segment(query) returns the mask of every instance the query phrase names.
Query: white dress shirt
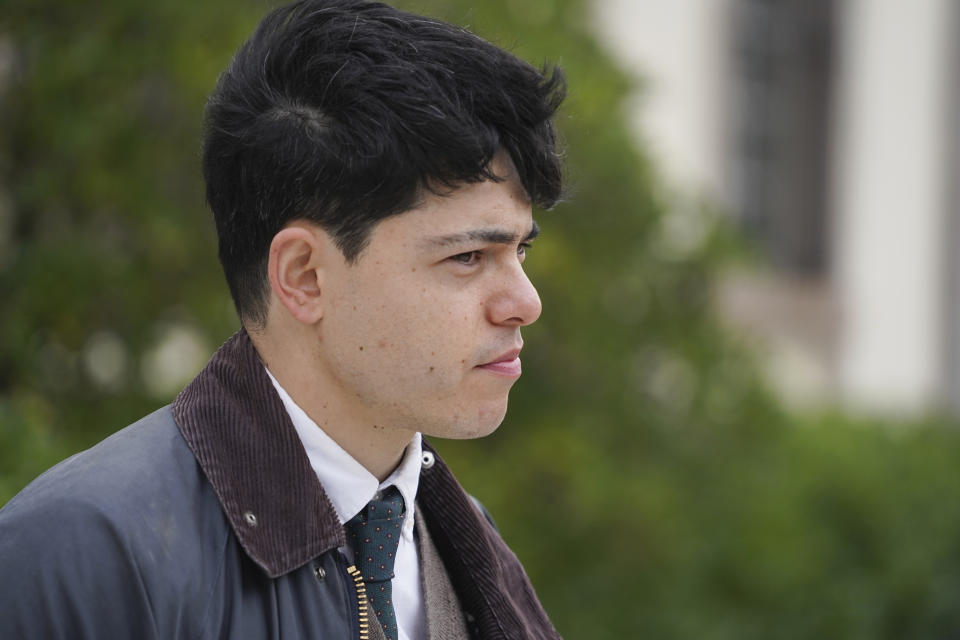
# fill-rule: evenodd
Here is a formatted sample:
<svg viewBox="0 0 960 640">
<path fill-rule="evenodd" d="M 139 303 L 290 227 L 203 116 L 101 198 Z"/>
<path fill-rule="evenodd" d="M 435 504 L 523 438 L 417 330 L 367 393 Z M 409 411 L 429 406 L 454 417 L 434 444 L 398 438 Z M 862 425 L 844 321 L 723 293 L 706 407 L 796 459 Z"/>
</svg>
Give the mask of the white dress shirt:
<svg viewBox="0 0 960 640">
<path fill-rule="evenodd" d="M 422 458 L 421 434 L 417 433 L 406 448 L 402 461 L 389 477 L 381 482 L 333 440 L 296 404 L 271 373 L 266 370 L 301 440 L 311 465 L 342 523 L 349 521 L 363 509 L 376 493 L 390 486 L 396 486 L 405 501 L 405 516 L 395 562 L 393 584 L 393 599 L 399 633 L 399 640 L 421 640 L 426 637 L 423 598 L 418 553 L 414 537 L 414 503 L 418 487 Z M 340 549 L 349 560 L 353 559 L 353 550 L 348 545 Z"/>
</svg>

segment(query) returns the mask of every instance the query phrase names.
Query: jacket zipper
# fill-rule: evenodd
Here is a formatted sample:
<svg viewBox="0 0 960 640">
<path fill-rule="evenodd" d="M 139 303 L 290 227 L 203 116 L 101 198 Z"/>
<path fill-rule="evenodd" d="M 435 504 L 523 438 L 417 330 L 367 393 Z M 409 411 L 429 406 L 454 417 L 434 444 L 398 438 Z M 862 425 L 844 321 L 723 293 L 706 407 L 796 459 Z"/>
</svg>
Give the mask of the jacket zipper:
<svg viewBox="0 0 960 640">
<path fill-rule="evenodd" d="M 360 640 L 369 640 L 369 632 L 368 609 L 366 595 L 366 588 L 362 578 L 362 574 L 353 564 L 346 568 L 348 573 L 353 579 L 356 592 L 358 608 L 359 634 Z"/>
</svg>

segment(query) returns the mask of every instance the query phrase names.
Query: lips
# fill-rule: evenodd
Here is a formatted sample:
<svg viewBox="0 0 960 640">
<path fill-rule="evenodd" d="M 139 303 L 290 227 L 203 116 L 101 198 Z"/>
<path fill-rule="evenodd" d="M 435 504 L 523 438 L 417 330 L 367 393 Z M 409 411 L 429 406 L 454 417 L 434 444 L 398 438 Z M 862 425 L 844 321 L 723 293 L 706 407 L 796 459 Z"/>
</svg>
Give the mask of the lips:
<svg viewBox="0 0 960 640">
<path fill-rule="evenodd" d="M 521 362 L 519 356 L 521 349 L 515 348 L 496 357 L 489 362 L 478 366 L 477 368 L 483 370 L 500 375 L 511 377 L 518 377 L 521 373 Z"/>
</svg>

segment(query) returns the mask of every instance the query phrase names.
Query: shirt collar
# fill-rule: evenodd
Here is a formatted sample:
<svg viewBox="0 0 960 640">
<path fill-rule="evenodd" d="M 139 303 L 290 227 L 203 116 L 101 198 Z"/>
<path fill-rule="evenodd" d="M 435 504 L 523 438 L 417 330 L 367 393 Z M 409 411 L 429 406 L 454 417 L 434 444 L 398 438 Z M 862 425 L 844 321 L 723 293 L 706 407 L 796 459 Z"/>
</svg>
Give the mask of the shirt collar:
<svg viewBox="0 0 960 640">
<path fill-rule="evenodd" d="M 414 511 L 413 506 L 419 483 L 422 455 L 421 435 L 416 433 L 406 448 L 400 464 L 382 483 L 318 426 L 295 402 L 268 369 L 264 367 L 303 445 L 311 465 L 333 506 L 341 523 L 347 522 L 361 511 L 375 496 L 377 492 L 390 486 L 396 486 L 403 497 L 406 508 L 406 524 L 412 523 Z"/>
</svg>

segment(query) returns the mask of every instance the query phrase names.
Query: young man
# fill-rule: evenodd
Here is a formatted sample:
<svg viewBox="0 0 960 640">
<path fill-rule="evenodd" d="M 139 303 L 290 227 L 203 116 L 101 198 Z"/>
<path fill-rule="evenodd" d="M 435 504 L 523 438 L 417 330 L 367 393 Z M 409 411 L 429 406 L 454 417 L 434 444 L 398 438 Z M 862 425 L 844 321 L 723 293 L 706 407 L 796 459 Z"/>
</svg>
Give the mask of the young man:
<svg viewBox="0 0 960 640">
<path fill-rule="evenodd" d="M 523 570 L 478 506 L 470 499 L 422 436 L 476 438 L 493 432 L 504 418 L 509 390 L 520 374 L 521 328 L 537 320 L 541 302 L 522 268 L 526 248 L 537 232 L 530 205 L 551 206 L 560 196 L 561 174 L 551 119 L 564 93 L 559 71 L 544 74 L 462 29 L 363 0 L 305 0 L 270 13 L 224 72 L 208 104 L 203 171 L 219 237 L 219 255 L 243 326 L 173 403 L 47 472 L 0 510 L 0 638 L 349 638 L 430 639 L 558 638 Z"/>
</svg>

